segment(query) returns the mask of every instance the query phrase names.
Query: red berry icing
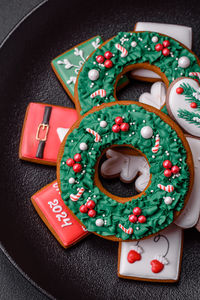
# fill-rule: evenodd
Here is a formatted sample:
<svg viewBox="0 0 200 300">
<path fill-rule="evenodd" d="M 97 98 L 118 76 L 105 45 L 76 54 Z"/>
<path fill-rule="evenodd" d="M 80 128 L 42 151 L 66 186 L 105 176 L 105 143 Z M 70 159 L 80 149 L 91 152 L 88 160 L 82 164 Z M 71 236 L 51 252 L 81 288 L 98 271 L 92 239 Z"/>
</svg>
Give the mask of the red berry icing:
<svg viewBox="0 0 200 300">
<path fill-rule="evenodd" d="M 169 169 L 166 169 L 164 172 L 164 176 L 167 177 L 171 177 L 172 173 L 173 172 Z"/>
<path fill-rule="evenodd" d="M 167 169 L 171 169 L 172 165 L 171 161 L 169 160 L 165 160 L 163 163 L 163 167 Z"/>
<path fill-rule="evenodd" d="M 111 60 L 105 60 L 104 65 L 106 68 L 112 68 L 113 64 Z"/>
<path fill-rule="evenodd" d="M 129 129 L 129 124 L 127 123 L 122 123 L 120 126 L 121 131 L 128 131 Z"/>
<path fill-rule="evenodd" d="M 73 165 L 73 170 L 76 174 L 77 173 L 81 172 L 82 168 L 81 164 L 77 163 Z"/>
<path fill-rule="evenodd" d="M 88 200 L 90 201 L 87 201 L 86 205 L 89 210 L 90 208 L 90 210 L 94 208 L 96 204 L 95 203 L 93 200 Z"/>
<path fill-rule="evenodd" d="M 164 267 L 164 264 L 163 264 L 157 260 L 155 259 L 151 261 L 151 267 L 152 265 L 151 269 L 153 273 L 158 273 L 162 271 Z"/>
<path fill-rule="evenodd" d="M 191 108 L 197 108 L 197 104 L 194 102 L 193 101 L 190 105 Z"/>
<path fill-rule="evenodd" d="M 103 63 L 105 59 L 103 55 L 98 55 L 96 58 L 96 60 L 97 62 L 102 64 Z"/>
<path fill-rule="evenodd" d="M 72 167 L 75 163 L 75 161 L 71 158 L 69 158 L 69 160 L 68 158 L 66 162 L 67 166 Z"/>
<path fill-rule="evenodd" d="M 176 90 L 177 95 L 178 94 L 182 94 L 184 91 L 185 90 L 181 87 L 178 87 Z"/>
<path fill-rule="evenodd" d="M 104 55 L 105 58 L 109 60 L 111 58 L 112 58 L 113 55 L 112 52 L 108 51 L 106 51 Z"/>
<path fill-rule="evenodd" d="M 163 45 L 159 43 L 159 44 L 156 45 L 155 48 L 156 51 L 160 51 L 163 50 Z"/>
<path fill-rule="evenodd" d="M 143 215 L 142 215 L 138 217 L 138 222 L 141 223 L 145 223 L 146 221 L 146 217 Z"/>
<path fill-rule="evenodd" d="M 123 122 L 123 118 L 119 116 L 120 117 L 116 117 L 115 119 L 115 123 L 118 125 L 121 125 Z"/>
<path fill-rule="evenodd" d="M 171 51 L 167 48 L 165 48 L 162 50 L 162 54 L 165 56 L 169 56 L 170 52 Z"/>
<path fill-rule="evenodd" d="M 93 218 L 94 217 L 96 216 L 96 211 L 94 209 L 90 209 L 88 212 L 88 216 Z"/>
<path fill-rule="evenodd" d="M 140 215 L 142 211 L 140 207 L 135 207 L 133 210 L 133 214 L 136 216 Z"/>
<path fill-rule="evenodd" d="M 79 209 L 80 212 L 83 213 L 87 213 L 88 211 L 88 209 L 86 205 L 81 205 Z"/>
<path fill-rule="evenodd" d="M 115 133 L 121 132 L 120 131 L 120 126 L 116 124 L 115 123 L 112 127 L 112 131 Z"/>
<path fill-rule="evenodd" d="M 172 167 L 171 170 L 172 173 L 175 174 L 179 173 L 180 169 L 179 167 L 175 165 L 175 166 Z"/>
<path fill-rule="evenodd" d="M 129 221 L 132 223 L 136 223 L 137 221 L 138 220 L 136 215 L 133 214 L 129 216 Z"/>
<path fill-rule="evenodd" d="M 170 46 L 170 42 L 168 40 L 164 40 L 163 43 L 163 45 L 165 48 Z"/>
<path fill-rule="evenodd" d="M 82 154 L 78 153 L 74 155 L 74 159 L 76 162 L 80 162 L 82 159 L 81 155 Z"/>
<path fill-rule="evenodd" d="M 141 260 L 141 256 L 139 252 L 138 254 L 138 252 L 134 250 L 130 250 L 127 256 L 127 258 L 128 262 L 132 264 L 133 263 L 136 261 L 137 261 Z"/>
</svg>

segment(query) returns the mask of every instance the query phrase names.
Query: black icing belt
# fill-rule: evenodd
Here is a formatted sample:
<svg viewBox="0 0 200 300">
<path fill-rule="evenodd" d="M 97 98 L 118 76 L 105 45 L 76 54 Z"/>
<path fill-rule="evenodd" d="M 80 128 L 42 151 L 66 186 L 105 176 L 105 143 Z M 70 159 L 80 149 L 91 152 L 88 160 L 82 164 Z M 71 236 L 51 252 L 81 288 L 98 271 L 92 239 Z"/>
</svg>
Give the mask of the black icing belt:
<svg viewBox="0 0 200 300">
<path fill-rule="evenodd" d="M 37 133 L 36 135 L 36 139 L 40 141 L 39 142 L 36 155 L 37 158 L 43 158 L 44 147 L 45 147 L 47 137 L 49 126 L 49 120 L 51 115 L 52 107 L 50 106 L 46 106 L 45 109 L 43 117 L 43 121 L 42 122 L 38 127 Z M 43 130 L 46 129 L 45 137 L 42 139 L 40 139 L 39 135 L 41 126 Z"/>
</svg>

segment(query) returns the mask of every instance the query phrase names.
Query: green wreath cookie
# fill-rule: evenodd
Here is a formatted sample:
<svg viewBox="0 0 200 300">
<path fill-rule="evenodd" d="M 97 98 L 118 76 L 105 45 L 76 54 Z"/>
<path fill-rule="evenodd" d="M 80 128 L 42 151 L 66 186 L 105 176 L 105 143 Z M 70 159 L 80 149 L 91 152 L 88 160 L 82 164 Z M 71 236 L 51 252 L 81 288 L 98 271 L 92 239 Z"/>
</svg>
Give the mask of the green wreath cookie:
<svg viewBox="0 0 200 300">
<path fill-rule="evenodd" d="M 193 181 L 193 166 L 191 152 L 182 132 L 176 124 L 163 113 L 149 106 L 129 101 L 120 101 L 122 102 L 109 103 L 93 109 L 78 120 L 68 133 L 61 147 L 58 162 L 58 180 L 64 202 L 75 215 L 81 223 L 85 225 L 88 230 L 107 238 L 115 240 L 140 239 L 158 232 L 173 222 L 183 208 L 189 196 Z M 148 187 L 140 194 L 129 199 L 116 199 L 103 192 L 96 179 L 95 165 L 103 150 L 114 144 L 121 145 L 129 145 L 143 154 L 146 158 L 150 167 L 150 181 Z"/>
<path fill-rule="evenodd" d="M 84 64 L 78 77 L 75 88 L 75 98 L 77 111 L 84 114 L 95 106 L 99 106 L 103 103 L 108 103 L 117 100 L 116 95 L 116 86 L 118 81 L 121 77 L 121 75 L 135 68 L 146 68 L 158 73 L 167 86 L 177 78 L 190 76 L 191 73 L 200 72 L 199 62 L 196 56 L 187 48 L 177 41 L 169 37 L 153 32 L 120 32 L 119 34 L 106 42 L 95 51 Z"/>
</svg>

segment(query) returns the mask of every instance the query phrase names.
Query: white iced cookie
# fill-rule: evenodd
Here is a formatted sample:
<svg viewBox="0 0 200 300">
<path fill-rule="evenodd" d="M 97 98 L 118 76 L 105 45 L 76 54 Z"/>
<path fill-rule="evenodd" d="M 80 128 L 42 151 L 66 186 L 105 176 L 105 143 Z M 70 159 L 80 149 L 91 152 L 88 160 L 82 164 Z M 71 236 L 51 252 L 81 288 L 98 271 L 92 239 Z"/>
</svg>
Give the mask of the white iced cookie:
<svg viewBox="0 0 200 300">
<path fill-rule="evenodd" d="M 114 178 L 119 176 L 121 180 L 122 181 L 128 183 L 133 181 L 136 177 L 139 173 L 139 175 L 135 182 L 135 187 L 138 192 L 141 192 L 145 189 L 149 182 L 150 176 L 150 169 L 148 163 L 144 157 L 142 156 L 136 156 L 123 154 L 119 152 L 109 149 L 106 151 L 106 155 L 108 159 L 102 164 L 101 169 L 101 173 L 103 177 L 108 178 Z"/>
<path fill-rule="evenodd" d="M 170 115 L 185 131 L 191 135 L 200 138 L 200 91 L 199 84 L 195 80 L 188 78 L 181 78 L 171 83 L 167 92 L 166 102 L 168 111 Z"/>
<path fill-rule="evenodd" d="M 146 31 L 157 32 L 171 37 L 182 43 L 182 44 L 186 46 L 190 49 L 192 48 L 192 28 L 190 27 L 180 25 L 168 24 L 159 23 L 147 22 L 137 22 L 134 29 L 135 32 L 140 31 Z M 137 69 L 130 72 L 130 76 L 134 78 L 137 77 L 144 78 L 148 78 L 154 80 L 160 79 L 160 76 L 156 73 L 150 70 L 144 69 Z M 156 43 L 158 42 L 156 38 L 157 37 L 152 37 L 152 42 Z"/>
<path fill-rule="evenodd" d="M 172 282 L 177 281 L 179 277 L 181 260 L 182 242 L 182 229 L 178 227 L 174 224 L 173 224 L 159 234 L 155 236 L 146 239 L 140 240 L 139 243 L 133 242 L 123 242 L 119 243 L 118 276 L 120 277 L 129 279 L 133 279 L 151 281 L 168 281 Z M 138 246 L 142 248 L 143 252 L 136 250 Z"/>
<path fill-rule="evenodd" d="M 160 108 L 165 104 L 166 96 L 166 88 L 164 83 L 160 81 L 156 82 L 151 86 L 151 88 L 150 93 L 143 93 L 139 98 L 139 102 L 150 105 L 158 109 L 162 109 Z"/>
<path fill-rule="evenodd" d="M 186 206 L 180 216 L 176 219 L 175 223 L 179 226 L 183 228 L 190 228 L 196 225 L 196 222 L 197 224 L 200 213 L 200 190 L 199 186 L 200 172 L 200 140 L 191 137 L 187 137 L 187 140 L 190 146 L 193 155 L 194 167 L 195 176 L 194 177 L 194 183 L 193 187 L 192 192 Z"/>
</svg>

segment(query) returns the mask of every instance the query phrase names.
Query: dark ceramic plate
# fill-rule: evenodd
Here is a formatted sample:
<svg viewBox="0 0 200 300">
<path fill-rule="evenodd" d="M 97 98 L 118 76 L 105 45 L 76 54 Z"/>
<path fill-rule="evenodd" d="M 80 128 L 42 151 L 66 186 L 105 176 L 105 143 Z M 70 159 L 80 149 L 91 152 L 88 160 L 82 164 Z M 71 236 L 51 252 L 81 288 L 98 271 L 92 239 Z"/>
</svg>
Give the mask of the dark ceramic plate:
<svg viewBox="0 0 200 300">
<path fill-rule="evenodd" d="M 30 200 L 31 195 L 56 178 L 56 168 L 20 161 L 18 157 L 18 148 L 25 110 L 29 102 L 35 101 L 73 107 L 73 104 L 60 85 L 51 69 L 50 62 L 54 57 L 75 45 L 99 33 L 105 40 L 120 31 L 131 31 L 137 21 L 153 21 L 169 23 L 182 24 L 193 27 L 193 50 L 199 56 L 200 42 L 199 1 L 141 1 L 84 1 L 71 1 L 53 1 L 45 4 L 27 18 L 12 34 L 0 51 L 0 95 L 1 161 L 0 186 L 1 190 L 0 213 L 0 230 L 2 247 L 12 261 L 34 282 L 40 287 L 58 299 L 181 299 L 185 297 L 189 299 L 198 299 L 200 290 L 200 248 L 199 233 L 194 229 L 185 231 L 185 237 L 182 269 L 180 281 L 176 284 L 157 284 L 118 279 L 117 274 L 117 256 L 118 244 L 91 235 L 72 248 L 64 250 L 54 238 L 40 219 L 33 207 Z M 149 89 L 149 85 L 135 82 L 118 95 L 120 99 L 137 99 L 141 92 Z"/>
</svg>

